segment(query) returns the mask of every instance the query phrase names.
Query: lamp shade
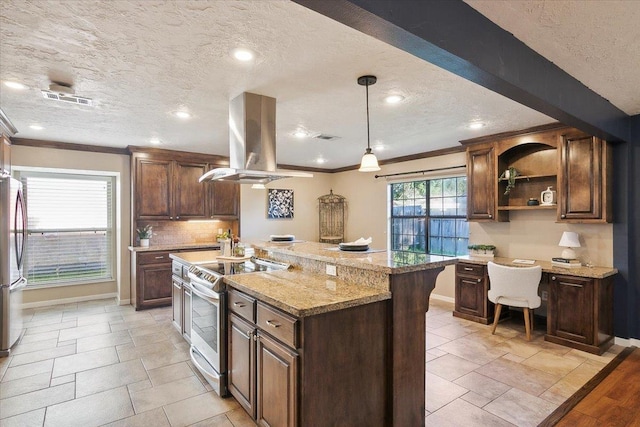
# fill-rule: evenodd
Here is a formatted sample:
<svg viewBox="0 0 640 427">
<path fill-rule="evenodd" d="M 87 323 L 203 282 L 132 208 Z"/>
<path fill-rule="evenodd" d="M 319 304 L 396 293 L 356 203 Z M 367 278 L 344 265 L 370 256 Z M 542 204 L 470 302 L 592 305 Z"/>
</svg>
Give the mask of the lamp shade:
<svg viewBox="0 0 640 427">
<path fill-rule="evenodd" d="M 563 234 L 559 243 L 558 246 L 572 248 L 581 247 L 581 245 L 579 241 L 579 237 L 578 233 L 574 232 L 563 232 Z"/>
<path fill-rule="evenodd" d="M 362 158 L 361 165 L 359 169 L 360 172 L 371 172 L 380 170 L 376 156 L 372 153 L 370 148 L 367 148 L 365 153 Z"/>
</svg>

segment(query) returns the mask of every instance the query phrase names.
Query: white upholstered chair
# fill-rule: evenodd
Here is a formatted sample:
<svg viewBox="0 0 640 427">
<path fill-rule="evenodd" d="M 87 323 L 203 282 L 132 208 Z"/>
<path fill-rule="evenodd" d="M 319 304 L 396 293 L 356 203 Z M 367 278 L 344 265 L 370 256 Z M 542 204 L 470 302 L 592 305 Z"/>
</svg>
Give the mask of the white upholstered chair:
<svg viewBox="0 0 640 427">
<path fill-rule="evenodd" d="M 530 341 L 531 333 L 531 327 L 533 315 L 533 310 L 541 305 L 541 299 L 538 295 L 538 289 L 541 278 L 542 271 L 540 266 L 526 267 L 513 267 L 496 264 L 492 262 L 488 262 L 488 271 L 490 286 L 488 293 L 488 299 L 496 305 L 495 316 L 494 322 L 492 328 L 492 334 L 494 334 L 499 320 L 502 307 L 504 305 L 523 308 L 524 314 L 526 337 Z"/>
</svg>

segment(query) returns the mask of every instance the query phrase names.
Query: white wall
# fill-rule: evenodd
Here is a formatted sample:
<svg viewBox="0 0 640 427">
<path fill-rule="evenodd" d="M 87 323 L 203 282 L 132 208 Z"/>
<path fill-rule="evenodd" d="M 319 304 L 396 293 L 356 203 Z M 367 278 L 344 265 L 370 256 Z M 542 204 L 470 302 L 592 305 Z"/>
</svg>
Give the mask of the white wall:
<svg viewBox="0 0 640 427">
<path fill-rule="evenodd" d="M 123 302 L 128 302 L 130 295 L 130 255 L 127 247 L 130 243 L 130 219 L 131 215 L 130 198 L 130 159 L 128 155 L 112 154 L 12 145 L 12 165 L 16 167 L 27 167 L 50 168 L 115 172 L 119 174 L 116 184 L 118 210 L 117 215 L 117 239 L 116 258 L 118 262 L 115 281 L 108 282 L 27 290 L 24 294 L 25 303 L 30 304 L 56 300 L 88 299 L 98 295 L 117 294 L 119 299 Z"/>
</svg>

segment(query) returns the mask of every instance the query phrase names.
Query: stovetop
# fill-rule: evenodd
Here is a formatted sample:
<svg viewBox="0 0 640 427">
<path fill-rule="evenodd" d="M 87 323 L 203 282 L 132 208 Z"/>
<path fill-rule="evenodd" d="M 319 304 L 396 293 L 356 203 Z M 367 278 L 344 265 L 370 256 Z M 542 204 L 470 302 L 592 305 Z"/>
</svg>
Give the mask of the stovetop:
<svg viewBox="0 0 640 427">
<path fill-rule="evenodd" d="M 221 261 L 205 264 L 192 265 L 188 271 L 195 273 L 208 281 L 207 273 L 215 278 L 224 275 L 240 274 L 256 272 L 266 272 L 282 270 L 289 268 L 288 264 L 279 263 L 271 260 L 267 260 L 255 257 L 253 257 L 243 262 L 225 262 Z"/>
</svg>

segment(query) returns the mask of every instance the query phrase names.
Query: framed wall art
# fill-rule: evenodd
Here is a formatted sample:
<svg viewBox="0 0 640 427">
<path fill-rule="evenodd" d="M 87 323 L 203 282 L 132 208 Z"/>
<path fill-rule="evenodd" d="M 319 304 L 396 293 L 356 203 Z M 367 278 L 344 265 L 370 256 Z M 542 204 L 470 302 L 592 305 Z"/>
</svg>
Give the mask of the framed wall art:
<svg viewBox="0 0 640 427">
<path fill-rule="evenodd" d="M 268 206 L 267 219 L 294 219 L 294 193 L 292 189 L 268 189 Z"/>
</svg>

